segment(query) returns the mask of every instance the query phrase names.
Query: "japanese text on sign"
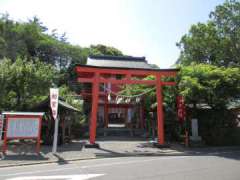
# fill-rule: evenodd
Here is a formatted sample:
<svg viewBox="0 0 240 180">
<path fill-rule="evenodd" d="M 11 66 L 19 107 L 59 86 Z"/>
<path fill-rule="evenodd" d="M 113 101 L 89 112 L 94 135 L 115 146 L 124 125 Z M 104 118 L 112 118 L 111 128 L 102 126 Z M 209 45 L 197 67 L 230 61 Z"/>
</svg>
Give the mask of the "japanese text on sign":
<svg viewBox="0 0 240 180">
<path fill-rule="evenodd" d="M 57 116 L 58 108 L 58 102 L 59 90 L 56 88 L 50 88 L 50 106 L 52 111 L 52 115 L 55 120 L 56 120 Z"/>
<path fill-rule="evenodd" d="M 186 114 L 186 110 L 185 106 L 184 99 L 182 96 L 178 96 L 177 99 L 177 113 L 179 121 L 182 122 L 185 120 Z"/>
<path fill-rule="evenodd" d="M 33 137 L 37 138 L 39 133 L 39 119 L 37 118 L 10 118 L 8 119 L 7 128 L 7 138 L 19 138 L 26 137 L 24 138 L 30 137 L 35 138 Z"/>
</svg>

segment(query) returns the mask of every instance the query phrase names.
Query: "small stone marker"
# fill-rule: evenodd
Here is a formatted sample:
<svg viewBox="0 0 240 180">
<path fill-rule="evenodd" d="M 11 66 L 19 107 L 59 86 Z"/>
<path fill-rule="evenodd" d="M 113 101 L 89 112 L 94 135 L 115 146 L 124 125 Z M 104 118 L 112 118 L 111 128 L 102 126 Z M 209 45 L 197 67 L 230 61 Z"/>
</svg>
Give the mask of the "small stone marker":
<svg viewBox="0 0 240 180">
<path fill-rule="evenodd" d="M 190 140 L 195 141 L 200 141 L 203 139 L 199 136 L 198 131 L 198 119 L 192 119 L 191 122 L 192 136 L 190 136 Z"/>
</svg>

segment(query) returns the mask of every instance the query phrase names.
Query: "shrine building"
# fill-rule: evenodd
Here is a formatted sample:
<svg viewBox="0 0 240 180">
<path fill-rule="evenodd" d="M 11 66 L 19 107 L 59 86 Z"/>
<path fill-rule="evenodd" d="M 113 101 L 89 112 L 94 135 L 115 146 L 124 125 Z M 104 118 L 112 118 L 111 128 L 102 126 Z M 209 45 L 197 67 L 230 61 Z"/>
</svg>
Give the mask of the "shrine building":
<svg viewBox="0 0 240 180">
<path fill-rule="evenodd" d="M 148 63 L 145 57 L 119 56 L 89 56 L 86 65 L 78 64 L 76 65 L 75 69 L 77 73 L 77 81 L 82 84 L 82 86 L 80 94 L 85 102 L 89 102 L 90 106 L 89 120 L 90 142 L 91 144 L 95 144 L 96 138 L 96 130 L 100 127 L 108 128 L 111 124 L 121 124 L 126 127 L 137 128 L 144 128 L 145 124 L 145 108 L 144 97 L 148 95 L 147 92 L 143 92 L 137 95 L 123 95 L 121 92 L 126 85 L 141 84 L 148 85 L 156 92 L 157 106 L 157 126 L 158 142 L 160 145 L 164 145 L 164 124 L 162 86 L 171 86 L 177 84 L 174 82 L 164 81 L 163 77 L 174 77 L 177 75 L 178 69 L 160 69 L 155 66 Z M 146 80 L 145 78 L 150 75 L 156 78 L 152 80 Z"/>
</svg>

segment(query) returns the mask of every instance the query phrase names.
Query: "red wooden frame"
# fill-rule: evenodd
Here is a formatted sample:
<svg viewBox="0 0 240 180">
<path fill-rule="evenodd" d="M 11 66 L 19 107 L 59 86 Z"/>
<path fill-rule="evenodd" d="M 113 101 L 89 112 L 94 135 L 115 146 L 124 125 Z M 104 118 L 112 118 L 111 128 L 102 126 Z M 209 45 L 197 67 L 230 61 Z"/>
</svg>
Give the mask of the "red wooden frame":
<svg viewBox="0 0 240 180">
<path fill-rule="evenodd" d="M 36 153 L 39 153 L 40 151 L 41 135 L 42 120 L 42 116 L 38 115 L 6 115 L 6 121 L 5 128 L 3 148 L 3 153 L 6 154 L 7 148 L 7 142 L 8 140 L 19 139 L 19 140 L 22 139 L 35 139 L 36 141 Z M 7 137 L 8 125 L 10 118 L 19 118 L 17 119 L 26 118 L 35 118 L 35 119 L 37 118 L 39 122 L 38 127 L 39 125 L 38 130 L 38 136 L 36 137 Z M 10 119 L 13 120 L 15 119 Z"/>
<path fill-rule="evenodd" d="M 139 69 L 125 68 L 105 67 L 103 68 L 95 66 L 81 65 L 77 65 L 75 69 L 78 75 L 77 82 L 84 83 L 92 83 L 93 87 L 92 88 L 92 105 L 90 125 L 90 143 L 94 145 L 96 138 L 96 125 L 97 121 L 98 101 L 100 93 L 99 90 L 99 83 L 126 84 L 138 84 L 155 85 L 156 87 L 157 105 L 158 103 L 157 110 L 157 115 L 158 143 L 163 146 L 165 142 L 164 139 L 164 120 L 163 107 L 162 86 L 167 85 L 172 86 L 177 84 L 174 82 L 166 82 L 162 81 L 162 77 L 174 77 L 177 75 L 178 69 Z M 133 79 L 131 78 L 135 76 L 140 76 L 145 77 L 150 75 L 155 76 L 155 80 Z M 121 79 L 103 78 L 107 75 L 122 75 L 126 78 Z M 104 112 L 108 111 L 109 106 L 107 102 L 107 98 L 105 98 Z M 92 74 L 92 76 L 86 77 L 81 76 L 85 73 Z M 109 120 L 105 117 L 105 123 Z"/>
</svg>

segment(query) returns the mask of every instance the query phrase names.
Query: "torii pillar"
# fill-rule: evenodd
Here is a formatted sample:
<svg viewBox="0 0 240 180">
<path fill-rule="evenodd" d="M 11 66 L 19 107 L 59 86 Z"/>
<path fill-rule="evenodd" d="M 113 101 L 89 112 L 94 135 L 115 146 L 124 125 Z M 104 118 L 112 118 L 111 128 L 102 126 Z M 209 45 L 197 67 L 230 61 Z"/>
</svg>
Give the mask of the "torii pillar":
<svg viewBox="0 0 240 180">
<path fill-rule="evenodd" d="M 157 74 L 159 75 L 156 75 L 156 91 L 157 107 L 157 125 L 158 143 L 155 144 L 158 146 L 165 146 L 164 143 L 165 143 L 164 138 L 164 128 L 163 105 L 162 88 L 161 75 Z"/>
<path fill-rule="evenodd" d="M 98 144 L 95 144 L 96 135 L 97 119 L 98 106 L 99 96 L 99 73 L 97 72 L 95 72 L 94 77 L 92 84 L 92 106 L 91 111 L 90 128 L 90 145 L 87 147 L 98 147 Z"/>
</svg>

